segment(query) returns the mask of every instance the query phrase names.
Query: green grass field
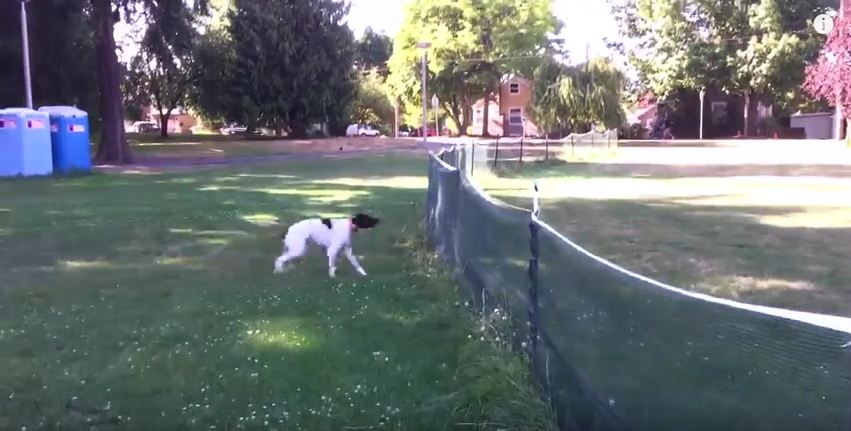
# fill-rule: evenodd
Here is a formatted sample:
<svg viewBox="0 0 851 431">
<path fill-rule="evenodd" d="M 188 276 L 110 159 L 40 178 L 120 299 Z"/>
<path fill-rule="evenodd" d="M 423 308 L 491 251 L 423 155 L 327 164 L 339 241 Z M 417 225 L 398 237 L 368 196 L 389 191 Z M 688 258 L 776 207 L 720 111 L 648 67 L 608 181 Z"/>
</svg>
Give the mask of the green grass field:
<svg viewBox="0 0 851 431">
<path fill-rule="evenodd" d="M 530 207 L 531 179 L 538 179 L 541 192 L 543 219 L 593 252 L 632 270 L 680 287 L 746 302 L 851 317 L 851 266 L 847 262 L 851 245 L 851 166 L 788 165 L 784 166 L 726 165 L 709 166 L 661 164 L 566 164 L 562 162 L 527 163 L 521 168 L 506 168 L 496 177 L 477 177 L 494 194 L 519 206 Z"/>
<path fill-rule="evenodd" d="M 552 415 L 527 380 L 524 361 L 475 333 L 480 324 L 463 306 L 464 296 L 423 250 L 420 238 L 426 166 L 422 157 L 373 155 L 362 159 L 302 161 L 262 167 L 245 167 L 162 174 L 98 174 L 86 177 L 0 181 L 0 312 L 0 429 L 276 429 L 285 430 L 410 429 L 552 429 Z M 328 279 L 325 258 L 316 250 L 284 275 L 271 274 L 284 226 L 309 215 L 339 216 L 360 210 L 376 213 L 383 220 L 376 231 L 357 234 L 355 250 L 370 275 L 361 279 L 341 260 L 337 279 Z"/>
<path fill-rule="evenodd" d="M 211 159 L 226 159 L 230 158 L 275 155 L 273 156 L 296 154 L 337 153 L 341 147 L 344 153 L 354 150 L 375 150 L 408 149 L 416 147 L 416 141 L 411 139 L 356 137 L 347 138 L 343 137 L 310 139 L 284 139 L 279 137 L 261 136 L 231 136 L 210 134 L 206 135 L 175 134 L 164 140 L 157 135 L 141 134 L 128 134 L 128 140 L 135 157 L 146 159 L 159 159 L 201 157 Z"/>
</svg>

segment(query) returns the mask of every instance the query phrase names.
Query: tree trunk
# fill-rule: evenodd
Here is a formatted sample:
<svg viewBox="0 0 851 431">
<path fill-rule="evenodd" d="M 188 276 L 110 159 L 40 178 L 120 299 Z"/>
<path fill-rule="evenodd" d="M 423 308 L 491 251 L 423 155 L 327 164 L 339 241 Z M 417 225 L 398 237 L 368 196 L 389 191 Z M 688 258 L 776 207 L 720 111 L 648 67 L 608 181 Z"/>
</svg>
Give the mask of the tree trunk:
<svg viewBox="0 0 851 431">
<path fill-rule="evenodd" d="M 168 122 L 170 118 L 171 112 L 163 114 L 160 110 L 160 137 L 165 139 L 169 137 L 168 128 Z"/>
<path fill-rule="evenodd" d="M 490 137 L 489 130 L 489 116 L 490 96 L 490 92 L 485 93 L 484 102 L 483 121 L 482 132 L 481 137 Z"/>
<path fill-rule="evenodd" d="M 744 110 L 744 117 L 743 134 L 745 138 L 749 135 L 749 122 L 750 100 L 750 91 L 746 90 L 744 94 L 745 101 Z"/>
<path fill-rule="evenodd" d="M 290 137 L 298 139 L 303 139 L 307 137 L 306 126 L 300 122 L 296 122 L 290 126 L 291 135 Z"/>
<path fill-rule="evenodd" d="M 97 163 L 125 164 L 132 161 L 131 153 L 127 142 L 123 124 L 124 116 L 124 109 L 120 85 L 120 76 L 114 36 L 114 18 L 112 10 L 112 4 L 110 0 L 92 0 L 93 14 L 95 29 L 95 43 L 99 83 L 99 99 L 101 115 L 101 141 L 98 147 L 95 159 Z"/>
<path fill-rule="evenodd" d="M 467 136 L 467 131 L 470 125 L 470 117 L 469 113 L 471 110 L 465 102 L 465 106 L 463 108 L 463 112 L 461 119 L 461 123 L 459 131 L 459 136 Z"/>
<path fill-rule="evenodd" d="M 846 125 L 845 139 L 846 145 L 847 147 L 851 148 L 851 119 L 847 118 L 845 119 Z"/>
</svg>

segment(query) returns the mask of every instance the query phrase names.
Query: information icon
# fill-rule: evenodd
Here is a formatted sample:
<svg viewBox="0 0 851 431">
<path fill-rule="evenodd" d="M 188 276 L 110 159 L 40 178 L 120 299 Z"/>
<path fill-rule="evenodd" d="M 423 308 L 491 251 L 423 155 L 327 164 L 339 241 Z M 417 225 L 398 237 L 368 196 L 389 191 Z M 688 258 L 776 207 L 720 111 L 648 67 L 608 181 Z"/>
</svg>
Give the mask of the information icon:
<svg viewBox="0 0 851 431">
<path fill-rule="evenodd" d="M 826 14 L 819 14 L 815 19 L 813 23 L 814 29 L 817 33 L 824 35 L 828 34 L 833 29 L 834 23 L 833 19 L 830 15 Z"/>
</svg>

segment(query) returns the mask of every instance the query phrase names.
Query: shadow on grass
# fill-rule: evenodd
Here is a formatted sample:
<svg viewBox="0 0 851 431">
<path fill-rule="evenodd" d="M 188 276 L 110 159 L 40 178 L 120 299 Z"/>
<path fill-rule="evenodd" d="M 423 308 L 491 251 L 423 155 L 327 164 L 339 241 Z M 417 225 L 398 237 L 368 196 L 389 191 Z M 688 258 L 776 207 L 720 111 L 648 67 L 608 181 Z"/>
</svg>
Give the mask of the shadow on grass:
<svg viewBox="0 0 851 431">
<path fill-rule="evenodd" d="M 786 207 L 722 207 L 663 202 L 641 202 L 618 200 L 601 201 L 570 198 L 546 201 L 542 210 L 544 220 L 593 252 L 631 270 L 679 287 L 750 303 L 846 316 L 851 316 L 851 268 L 844 263 L 851 252 L 851 228 L 814 228 L 775 226 L 760 221 L 766 217 L 797 213 L 802 208 Z"/>
</svg>

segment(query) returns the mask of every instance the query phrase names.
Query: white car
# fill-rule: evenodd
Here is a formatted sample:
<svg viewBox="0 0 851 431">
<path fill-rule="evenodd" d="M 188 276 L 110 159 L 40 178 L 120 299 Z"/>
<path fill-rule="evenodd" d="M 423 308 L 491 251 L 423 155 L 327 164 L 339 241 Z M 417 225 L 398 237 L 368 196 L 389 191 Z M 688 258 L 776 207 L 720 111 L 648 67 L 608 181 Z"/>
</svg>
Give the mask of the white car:
<svg viewBox="0 0 851 431">
<path fill-rule="evenodd" d="M 241 125 L 234 124 L 224 127 L 220 129 L 221 134 L 226 135 L 230 135 L 243 134 L 247 132 L 247 127 Z"/>
<path fill-rule="evenodd" d="M 347 127 L 346 132 L 346 136 L 365 136 L 376 137 L 380 135 L 380 131 L 377 130 L 368 125 L 362 124 L 352 124 Z"/>
</svg>

